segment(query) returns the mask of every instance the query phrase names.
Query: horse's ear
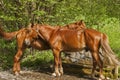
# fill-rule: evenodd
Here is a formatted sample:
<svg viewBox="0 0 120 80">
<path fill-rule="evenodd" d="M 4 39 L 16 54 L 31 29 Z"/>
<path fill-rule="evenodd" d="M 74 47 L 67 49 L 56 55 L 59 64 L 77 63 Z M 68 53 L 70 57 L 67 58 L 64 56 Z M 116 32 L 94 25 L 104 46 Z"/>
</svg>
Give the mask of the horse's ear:
<svg viewBox="0 0 120 80">
<path fill-rule="evenodd" d="M 69 28 L 69 25 L 66 25 L 67 28 Z"/>
<path fill-rule="evenodd" d="M 83 24 L 85 22 L 82 20 L 80 20 L 79 24 Z"/>
<path fill-rule="evenodd" d="M 79 21 L 74 24 L 78 25 L 81 25 L 82 23 L 81 19 L 80 21 Z"/>
<path fill-rule="evenodd" d="M 34 24 L 32 21 L 31 26 L 32 29 L 34 25 Z"/>
<path fill-rule="evenodd" d="M 86 26 L 86 25 L 84 21 L 82 20 L 81 19 L 81 23 L 85 28 Z"/>
<path fill-rule="evenodd" d="M 80 25 L 80 24 L 85 25 L 85 24 L 83 20 L 81 20 L 77 23 Z"/>
</svg>

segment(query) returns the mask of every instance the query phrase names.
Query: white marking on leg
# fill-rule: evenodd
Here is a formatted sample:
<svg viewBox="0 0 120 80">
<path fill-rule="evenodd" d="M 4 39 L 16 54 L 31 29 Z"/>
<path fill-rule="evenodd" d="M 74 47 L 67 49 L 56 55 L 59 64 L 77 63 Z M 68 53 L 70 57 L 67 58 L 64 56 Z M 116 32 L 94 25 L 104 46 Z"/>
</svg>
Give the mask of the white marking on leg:
<svg viewBox="0 0 120 80">
<path fill-rule="evenodd" d="M 51 76 L 55 76 L 56 78 L 56 73 L 55 72 L 51 74 L 53 75 Z"/>
</svg>

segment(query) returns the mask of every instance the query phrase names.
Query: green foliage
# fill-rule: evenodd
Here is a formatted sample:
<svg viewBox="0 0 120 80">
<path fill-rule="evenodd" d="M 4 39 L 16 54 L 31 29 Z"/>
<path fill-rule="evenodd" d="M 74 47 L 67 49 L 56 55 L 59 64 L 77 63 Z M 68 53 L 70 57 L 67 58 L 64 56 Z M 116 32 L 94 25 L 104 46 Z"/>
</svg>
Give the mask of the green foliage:
<svg viewBox="0 0 120 80">
<path fill-rule="evenodd" d="M 0 45 L 0 67 L 2 67 L 2 69 L 7 69 L 12 68 L 13 64 L 13 61 L 16 50 L 15 47 L 15 42 L 13 41 L 14 42 L 9 42 L 4 40 L 0 40 L 1 44 Z M 7 44 L 7 45 L 6 46 L 6 44 Z M 9 45 L 9 46 L 8 47 L 8 45 Z"/>
<path fill-rule="evenodd" d="M 4 70 L 12 68 L 13 64 L 13 56 L 14 58 L 13 52 L 12 54 L 9 50 L 7 53 L 2 52 L 1 54 L 0 52 L 0 67 L 3 71 Z"/>
</svg>

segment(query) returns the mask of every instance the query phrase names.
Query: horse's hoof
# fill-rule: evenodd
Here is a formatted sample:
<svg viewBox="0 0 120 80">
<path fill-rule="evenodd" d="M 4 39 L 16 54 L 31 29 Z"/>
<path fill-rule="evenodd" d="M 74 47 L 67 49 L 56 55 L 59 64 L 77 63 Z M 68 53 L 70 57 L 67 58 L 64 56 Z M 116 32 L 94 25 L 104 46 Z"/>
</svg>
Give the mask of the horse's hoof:
<svg viewBox="0 0 120 80">
<path fill-rule="evenodd" d="M 108 77 L 104 79 L 100 78 L 97 80 L 112 80 Z"/>
<path fill-rule="evenodd" d="M 52 73 L 52 76 L 56 77 L 57 76 L 56 73 Z"/>
<path fill-rule="evenodd" d="M 23 71 L 19 71 L 19 74 L 23 74 L 24 72 Z"/>
<path fill-rule="evenodd" d="M 57 77 L 61 76 L 61 74 L 60 73 L 56 74 L 57 73 L 52 73 L 52 76 Z"/>
<path fill-rule="evenodd" d="M 59 75 L 60 73 L 60 77 L 61 76 L 64 74 L 63 69 L 61 69 Z"/>
<path fill-rule="evenodd" d="M 16 75 L 14 76 L 19 76 L 19 72 L 16 71 L 14 74 Z"/>
<path fill-rule="evenodd" d="M 102 79 L 104 79 L 106 78 L 102 75 L 100 75 L 101 80 Z"/>
<path fill-rule="evenodd" d="M 104 79 L 106 78 L 102 75 L 99 76 L 101 77 L 97 80 L 110 80 L 108 79 Z"/>
<path fill-rule="evenodd" d="M 98 80 L 104 80 L 100 78 L 99 78 Z"/>
<path fill-rule="evenodd" d="M 106 80 L 112 80 L 108 77 L 106 77 Z"/>
<path fill-rule="evenodd" d="M 61 72 L 63 73 L 60 73 L 60 77 L 61 76 L 65 73 Z"/>
<path fill-rule="evenodd" d="M 58 76 L 61 76 L 63 74 L 58 73 Z"/>
</svg>

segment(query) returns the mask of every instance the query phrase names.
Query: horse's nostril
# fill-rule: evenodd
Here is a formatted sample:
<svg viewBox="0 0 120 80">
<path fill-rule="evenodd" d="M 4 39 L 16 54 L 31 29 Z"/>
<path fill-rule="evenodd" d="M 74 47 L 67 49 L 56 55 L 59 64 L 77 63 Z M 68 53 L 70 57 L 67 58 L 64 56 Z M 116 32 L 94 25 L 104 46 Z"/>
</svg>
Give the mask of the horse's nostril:
<svg viewBox="0 0 120 80">
<path fill-rule="evenodd" d="M 29 39 L 25 39 L 25 44 L 29 46 L 30 44 L 30 40 Z"/>
</svg>

